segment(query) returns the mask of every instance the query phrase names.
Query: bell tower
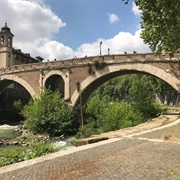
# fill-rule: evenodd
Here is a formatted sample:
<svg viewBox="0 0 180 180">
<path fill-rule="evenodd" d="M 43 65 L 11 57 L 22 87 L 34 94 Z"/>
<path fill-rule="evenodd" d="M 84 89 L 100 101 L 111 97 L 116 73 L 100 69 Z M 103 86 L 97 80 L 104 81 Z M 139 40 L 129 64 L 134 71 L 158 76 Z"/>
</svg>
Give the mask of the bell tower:
<svg viewBox="0 0 180 180">
<path fill-rule="evenodd" d="M 4 67 L 4 68 L 14 65 L 14 60 L 12 51 L 13 47 L 13 36 L 14 36 L 11 32 L 10 28 L 7 26 L 7 22 L 6 22 L 4 27 L 1 28 L 0 35 L 0 68 Z"/>
</svg>

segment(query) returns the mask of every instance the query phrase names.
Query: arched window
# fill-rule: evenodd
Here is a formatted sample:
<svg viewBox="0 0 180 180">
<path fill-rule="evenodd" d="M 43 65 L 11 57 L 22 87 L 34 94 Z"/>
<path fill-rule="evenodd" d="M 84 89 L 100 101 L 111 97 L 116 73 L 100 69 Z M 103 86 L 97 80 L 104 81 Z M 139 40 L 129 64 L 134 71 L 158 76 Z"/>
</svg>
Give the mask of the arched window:
<svg viewBox="0 0 180 180">
<path fill-rule="evenodd" d="M 4 44 L 4 36 L 1 36 L 0 43 L 3 44 Z"/>
<path fill-rule="evenodd" d="M 8 41 L 8 45 L 10 48 L 11 44 L 11 38 L 9 36 Z"/>
</svg>

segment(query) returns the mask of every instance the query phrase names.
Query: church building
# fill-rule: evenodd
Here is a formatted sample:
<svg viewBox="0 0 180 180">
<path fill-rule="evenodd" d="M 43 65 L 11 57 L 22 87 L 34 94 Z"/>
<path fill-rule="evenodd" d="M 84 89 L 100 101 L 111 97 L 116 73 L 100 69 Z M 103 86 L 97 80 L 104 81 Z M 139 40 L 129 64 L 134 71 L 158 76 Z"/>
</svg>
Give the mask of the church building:
<svg viewBox="0 0 180 180">
<path fill-rule="evenodd" d="M 42 62 L 43 58 L 39 57 L 39 56 L 35 58 L 31 57 L 29 53 L 24 53 L 19 49 L 14 49 L 13 46 L 13 39 L 14 35 L 11 33 L 11 29 L 7 26 L 7 23 L 5 23 L 5 26 L 1 28 L 0 35 L 0 68 L 6 68 L 11 66 L 23 64 L 36 63 Z"/>
</svg>

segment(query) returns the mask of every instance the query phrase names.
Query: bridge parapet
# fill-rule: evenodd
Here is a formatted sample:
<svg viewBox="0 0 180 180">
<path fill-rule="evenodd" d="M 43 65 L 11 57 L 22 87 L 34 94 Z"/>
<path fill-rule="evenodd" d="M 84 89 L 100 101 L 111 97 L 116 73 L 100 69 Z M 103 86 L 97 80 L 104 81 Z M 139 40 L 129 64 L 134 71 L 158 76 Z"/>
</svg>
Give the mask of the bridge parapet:
<svg viewBox="0 0 180 180">
<path fill-rule="evenodd" d="M 121 54 L 109 55 L 99 56 L 95 56 L 80 58 L 75 58 L 66 60 L 54 61 L 38 63 L 27 64 L 17 65 L 5 68 L 1 68 L 0 71 L 0 75 L 14 72 L 29 71 L 36 69 L 46 69 L 50 67 L 52 68 L 53 67 L 65 68 L 73 66 L 86 64 L 95 62 L 96 61 L 104 61 L 108 63 L 116 62 L 134 62 L 153 61 L 180 61 L 180 53 L 175 53 L 173 58 L 171 58 L 170 59 L 169 54 L 162 55 L 162 54 L 157 56 L 155 53 L 147 53 L 143 54 Z"/>
</svg>

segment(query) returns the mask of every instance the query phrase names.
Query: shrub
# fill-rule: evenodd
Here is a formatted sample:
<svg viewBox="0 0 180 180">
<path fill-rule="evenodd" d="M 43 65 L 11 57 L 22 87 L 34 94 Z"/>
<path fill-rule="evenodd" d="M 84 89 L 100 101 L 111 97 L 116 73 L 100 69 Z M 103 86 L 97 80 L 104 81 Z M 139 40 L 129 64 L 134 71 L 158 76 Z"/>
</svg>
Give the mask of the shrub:
<svg viewBox="0 0 180 180">
<path fill-rule="evenodd" d="M 26 105 L 24 107 L 21 113 L 25 118 L 25 124 L 29 130 L 30 129 L 33 133 L 42 134 L 47 134 L 51 136 L 65 134 L 71 131 L 72 125 L 72 108 L 67 105 L 61 97 L 60 93 L 57 91 L 53 92 L 49 89 L 45 89 L 40 95 L 40 96 L 31 101 Z"/>
<path fill-rule="evenodd" d="M 101 128 L 103 131 L 104 132 L 112 131 L 128 127 L 135 125 L 142 121 L 142 117 L 140 113 L 135 113 L 132 107 L 126 103 L 124 102 L 119 102 L 115 101 L 117 102 L 110 103 L 109 102 L 107 107 L 102 109 L 101 113 L 98 118 L 97 121 L 97 126 Z"/>
<path fill-rule="evenodd" d="M 76 138 L 83 138 L 91 136 L 93 134 L 97 134 L 105 132 L 117 130 L 128 127 L 136 125 L 142 122 L 143 120 L 142 114 L 139 112 L 135 112 L 131 105 L 126 104 L 128 103 L 115 101 L 116 102 L 110 102 L 110 99 L 107 97 L 103 97 L 105 98 L 101 99 L 97 96 L 93 96 L 90 100 L 87 105 L 86 112 L 87 124 L 76 134 Z"/>
</svg>

